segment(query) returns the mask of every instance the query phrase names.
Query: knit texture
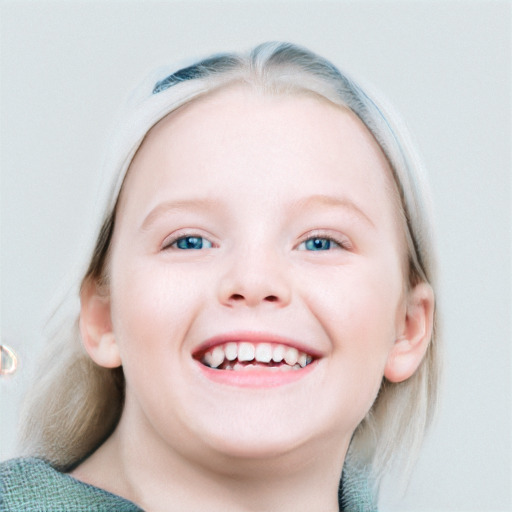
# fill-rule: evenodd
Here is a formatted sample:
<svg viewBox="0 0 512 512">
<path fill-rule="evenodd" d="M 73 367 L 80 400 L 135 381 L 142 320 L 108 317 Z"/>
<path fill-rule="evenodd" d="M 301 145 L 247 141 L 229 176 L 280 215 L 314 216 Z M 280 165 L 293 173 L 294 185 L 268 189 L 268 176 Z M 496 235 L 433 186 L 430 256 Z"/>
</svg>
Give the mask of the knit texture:
<svg viewBox="0 0 512 512">
<path fill-rule="evenodd" d="M 135 504 L 106 491 L 79 481 L 64 473 L 59 472 L 41 459 L 33 458 L 12 459 L 0 465 L 0 511 L 7 512 L 143 512 Z"/>
<path fill-rule="evenodd" d="M 345 462 L 340 486 L 338 495 L 340 512 L 378 512 L 377 508 L 376 499 L 368 478 L 368 474 L 365 470 L 357 468 L 349 463 Z"/>
<path fill-rule="evenodd" d="M 133 503 L 99 488 L 80 482 L 69 475 L 58 471 L 40 458 L 18 458 L 0 464 L 0 511 L 5 512 L 144 512 Z M 340 512 L 377 512 L 364 472 L 345 468 L 343 472 L 342 483 L 343 490 L 339 492 Z"/>
</svg>

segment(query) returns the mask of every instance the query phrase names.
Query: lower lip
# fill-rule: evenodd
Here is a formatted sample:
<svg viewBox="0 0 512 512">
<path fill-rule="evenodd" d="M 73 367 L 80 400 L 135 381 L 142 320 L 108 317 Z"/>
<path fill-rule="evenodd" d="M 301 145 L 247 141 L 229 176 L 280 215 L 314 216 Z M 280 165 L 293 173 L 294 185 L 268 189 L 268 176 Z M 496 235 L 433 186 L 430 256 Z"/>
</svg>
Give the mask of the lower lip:
<svg viewBox="0 0 512 512">
<path fill-rule="evenodd" d="M 232 370 L 219 370 L 210 368 L 198 362 L 197 364 L 202 372 L 208 379 L 217 383 L 233 386 L 252 388 L 267 388 L 280 386 L 295 382 L 309 375 L 316 365 L 316 361 L 314 361 L 302 369 L 284 371 L 265 369 L 267 368 L 252 368 L 248 370 L 242 370 L 238 371 Z"/>
</svg>

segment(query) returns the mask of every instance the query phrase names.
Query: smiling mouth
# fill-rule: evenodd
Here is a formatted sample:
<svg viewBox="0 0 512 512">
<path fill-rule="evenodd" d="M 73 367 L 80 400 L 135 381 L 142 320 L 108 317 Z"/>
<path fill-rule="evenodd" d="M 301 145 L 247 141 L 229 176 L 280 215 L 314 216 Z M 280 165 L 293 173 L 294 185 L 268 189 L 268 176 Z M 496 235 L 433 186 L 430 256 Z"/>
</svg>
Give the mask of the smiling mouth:
<svg viewBox="0 0 512 512">
<path fill-rule="evenodd" d="M 224 370 L 237 372 L 258 369 L 267 369 L 274 372 L 298 371 L 306 367 L 314 361 L 314 357 L 293 347 L 277 343 L 254 343 L 243 341 L 239 342 L 229 342 L 212 347 L 195 358 L 206 367 L 216 370 Z"/>
</svg>

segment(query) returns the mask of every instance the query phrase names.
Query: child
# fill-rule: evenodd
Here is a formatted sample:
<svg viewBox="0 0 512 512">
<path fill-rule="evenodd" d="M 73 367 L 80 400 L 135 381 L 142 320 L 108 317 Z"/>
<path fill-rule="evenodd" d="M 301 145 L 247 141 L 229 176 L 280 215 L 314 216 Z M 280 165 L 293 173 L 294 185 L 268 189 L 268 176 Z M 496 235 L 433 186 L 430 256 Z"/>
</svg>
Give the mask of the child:
<svg viewBox="0 0 512 512">
<path fill-rule="evenodd" d="M 2 510 L 301 511 L 376 511 L 378 481 L 394 460 L 412 463 L 432 413 L 436 394 L 438 359 L 434 336 L 433 251 L 421 169 L 387 114 L 355 83 L 322 58 L 291 44 L 265 43 L 246 55 L 217 55 L 154 81 L 122 121 L 106 169 L 113 174 L 113 186 L 99 235 L 80 287 L 81 309 L 74 336 L 62 336 L 51 355 L 54 369 L 39 379 L 24 423 L 27 451 L 34 456 L 2 464 Z"/>
</svg>

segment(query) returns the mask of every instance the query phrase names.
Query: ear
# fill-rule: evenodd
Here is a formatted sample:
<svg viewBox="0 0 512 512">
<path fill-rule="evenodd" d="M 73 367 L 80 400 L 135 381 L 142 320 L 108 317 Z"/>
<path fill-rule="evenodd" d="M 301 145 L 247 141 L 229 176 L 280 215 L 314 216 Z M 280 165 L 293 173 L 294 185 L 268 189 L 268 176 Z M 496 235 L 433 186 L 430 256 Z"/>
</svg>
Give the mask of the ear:
<svg viewBox="0 0 512 512">
<path fill-rule="evenodd" d="M 121 365 L 121 360 L 118 346 L 113 331 L 111 319 L 110 304 L 110 295 L 95 281 L 91 279 L 83 284 L 80 295 L 81 303 L 81 309 L 79 327 L 84 346 L 91 358 L 99 365 L 108 368 L 114 368 Z"/>
<path fill-rule="evenodd" d="M 414 374 L 423 359 L 431 339 L 433 327 L 434 305 L 434 294 L 431 286 L 426 283 L 420 283 L 408 292 L 404 325 L 388 356 L 384 376 L 390 381 L 395 383 L 404 381 Z"/>
</svg>

